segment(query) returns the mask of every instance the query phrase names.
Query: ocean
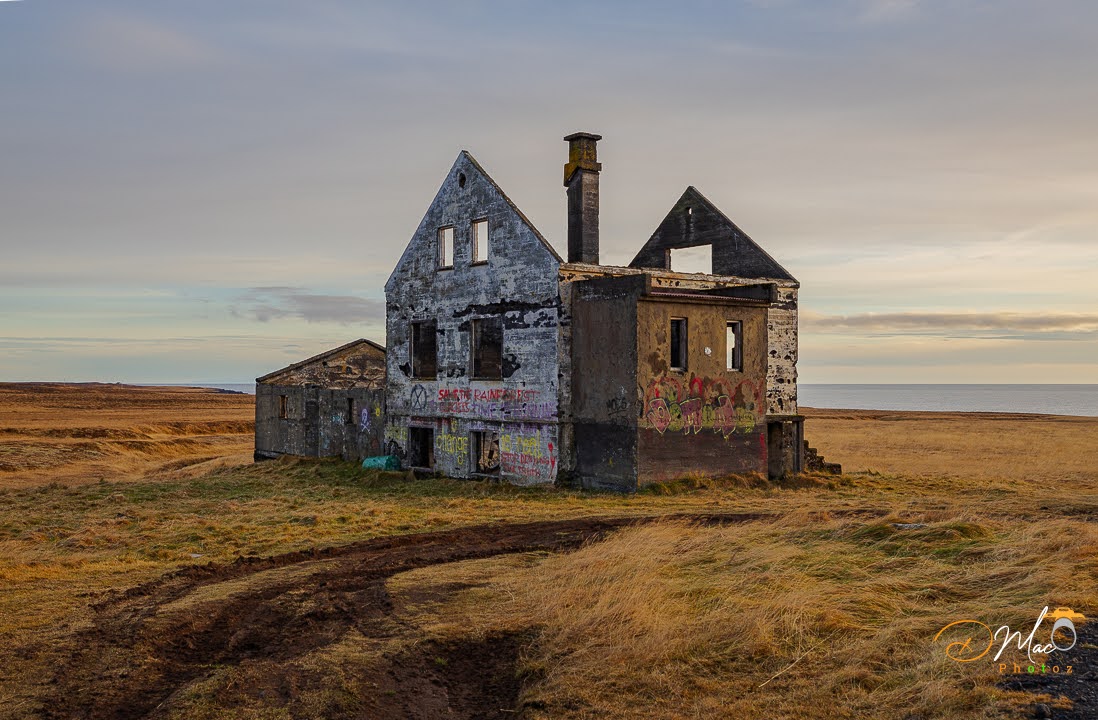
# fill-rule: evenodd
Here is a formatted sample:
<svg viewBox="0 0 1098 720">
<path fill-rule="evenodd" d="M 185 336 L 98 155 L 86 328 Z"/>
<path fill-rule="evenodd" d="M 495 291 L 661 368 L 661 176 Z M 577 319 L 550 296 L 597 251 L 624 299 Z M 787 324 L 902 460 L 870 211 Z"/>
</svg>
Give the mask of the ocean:
<svg viewBox="0 0 1098 720">
<path fill-rule="evenodd" d="M 815 408 L 934 411 L 992 412 L 1050 414 L 1098 417 L 1098 385 L 1087 384 L 811 384 L 802 383 L 799 387 L 799 404 Z M 191 386 L 206 387 L 250 394 L 255 394 L 255 384 L 228 383 L 218 384 L 192 383 Z"/>
<path fill-rule="evenodd" d="M 1089 384 L 809 384 L 801 383 L 798 389 L 799 405 L 816 408 L 1023 413 L 1087 416 L 1098 417 L 1098 385 Z"/>
</svg>

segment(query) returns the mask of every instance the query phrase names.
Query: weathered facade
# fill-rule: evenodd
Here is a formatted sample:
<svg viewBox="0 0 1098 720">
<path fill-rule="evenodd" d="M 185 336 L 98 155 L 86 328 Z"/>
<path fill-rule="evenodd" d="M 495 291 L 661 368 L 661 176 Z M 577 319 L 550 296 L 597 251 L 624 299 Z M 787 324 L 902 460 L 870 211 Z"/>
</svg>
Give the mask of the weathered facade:
<svg viewBox="0 0 1098 720">
<path fill-rule="evenodd" d="M 385 348 L 368 340 L 361 339 L 256 379 L 255 457 L 257 461 L 287 455 L 318 457 L 341 457 L 347 460 L 358 460 L 382 453 L 385 422 Z"/>
<path fill-rule="evenodd" d="M 454 477 L 495 476 L 521 484 L 554 482 L 560 470 L 561 421 L 560 304 L 557 275 L 562 259 L 468 153 L 461 152 L 386 285 L 388 360 L 386 446 L 409 467 L 431 469 Z"/>
<path fill-rule="evenodd" d="M 387 283 L 387 420 L 384 446 L 408 467 L 433 470 L 455 477 L 497 477 L 521 484 L 559 482 L 627 491 L 694 472 L 715 475 L 754 472 L 780 476 L 803 470 L 803 418 L 797 414 L 797 281 L 694 188 L 688 188 L 628 267 L 599 265 L 599 174 L 595 134 L 571 134 L 564 180 L 568 201 L 568 259 L 562 259 L 467 151 L 459 155 Z M 682 273 L 671 268 L 673 250 L 711 246 L 711 273 Z"/>
</svg>

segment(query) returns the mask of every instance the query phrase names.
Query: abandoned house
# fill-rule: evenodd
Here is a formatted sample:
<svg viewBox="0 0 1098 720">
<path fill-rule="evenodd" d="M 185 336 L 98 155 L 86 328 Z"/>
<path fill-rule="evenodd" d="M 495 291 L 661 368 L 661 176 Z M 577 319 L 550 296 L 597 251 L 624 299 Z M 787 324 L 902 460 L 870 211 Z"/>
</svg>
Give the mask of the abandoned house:
<svg viewBox="0 0 1098 720">
<path fill-rule="evenodd" d="M 694 472 L 716 475 L 756 472 L 776 477 L 802 471 L 804 459 L 803 420 L 797 410 L 797 281 L 697 190 L 689 186 L 628 266 L 600 265 L 598 135 L 580 132 L 566 137 L 570 150 L 563 174 L 567 197 L 567 261 L 561 257 L 468 152 L 461 151 L 386 284 L 385 452 L 398 455 L 406 467 L 431 470 L 454 477 L 496 477 L 520 484 L 559 482 L 625 491 Z M 709 251 L 708 273 L 677 270 L 678 258 L 701 248 Z M 314 413 L 340 413 L 338 402 L 317 387 Z M 317 358 L 264 378 L 274 388 Z M 310 410 L 293 405 L 294 417 L 306 417 Z M 266 398 L 288 394 L 272 388 Z M 338 455 L 338 444 L 324 446 Z"/>
<path fill-rule="evenodd" d="M 256 461 L 287 455 L 322 457 L 341 457 L 347 460 L 358 460 L 382 453 L 385 417 L 385 348 L 368 340 L 360 339 L 256 379 L 255 456 Z"/>
</svg>

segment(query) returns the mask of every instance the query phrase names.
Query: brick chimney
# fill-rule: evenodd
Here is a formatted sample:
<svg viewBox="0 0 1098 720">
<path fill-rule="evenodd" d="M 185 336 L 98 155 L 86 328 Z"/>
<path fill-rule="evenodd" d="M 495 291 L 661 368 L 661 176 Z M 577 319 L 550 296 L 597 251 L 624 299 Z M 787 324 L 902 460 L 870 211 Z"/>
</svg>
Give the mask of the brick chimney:
<svg viewBox="0 0 1098 720">
<path fill-rule="evenodd" d="M 600 135 L 583 132 L 578 132 L 564 137 L 569 144 L 569 157 L 564 169 L 564 184 L 567 188 L 568 206 L 568 262 L 599 264 L 599 174 L 602 164 L 597 162 L 596 142 L 602 139 Z"/>
</svg>

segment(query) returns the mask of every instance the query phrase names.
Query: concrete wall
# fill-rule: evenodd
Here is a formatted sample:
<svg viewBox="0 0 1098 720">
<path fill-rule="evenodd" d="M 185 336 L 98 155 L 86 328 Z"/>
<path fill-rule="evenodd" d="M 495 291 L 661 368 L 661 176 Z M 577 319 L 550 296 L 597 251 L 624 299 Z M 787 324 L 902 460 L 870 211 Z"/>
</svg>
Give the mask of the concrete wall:
<svg viewBox="0 0 1098 720">
<path fill-rule="evenodd" d="M 382 452 L 384 433 L 384 390 L 380 388 L 331 389 L 312 386 L 261 384 L 257 385 L 256 404 L 256 460 L 267 459 L 285 455 L 320 457 L 336 457 L 356 461 Z M 286 397 L 287 413 L 285 419 L 279 416 L 281 395 Z M 348 416 L 348 397 L 354 401 L 352 414 Z"/>
<path fill-rule="evenodd" d="M 636 490 L 637 466 L 637 419 L 641 412 L 640 399 L 636 390 L 638 358 L 638 334 L 637 315 L 638 301 L 646 286 L 645 276 L 627 276 L 590 279 L 571 284 L 572 338 L 572 416 L 575 435 L 575 480 L 581 487 L 630 491 Z"/>
<path fill-rule="evenodd" d="M 459 155 L 386 285 L 387 409 L 386 448 L 405 459 L 408 455 L 409 427 L 430 428 L 434 435 L 434 470 L 452 477 L 472 476 L 473 432 L 483 430 L 500 432 L 501 477 L 517 484 L 550 483 L 557 479 L 561 458 L 571 452 L 560 447 L 559 413 L 561 389 L 559 354 L 561 305 L 556 281 L 560 259 L 468 153 Z M 496 380 L 471 379 L 471 320 L 503 317 L 503 378 Z M 428 319 L 437 322 L 438 375 L 433 379 L 413 378 L 411 348 L 411 322 Z M 472 265 L 471 221 L 488 218 L 490 239 L 487 263 Z M 445 226 L 454 226 L 454 261 L 451 269 L 438 269 L 438 229 Z"/>
<path fill-rule="evenodd" d="M 769 308 L 767 315 L 768 336 L 769 340 L 767 378 L 767 413 L 774 416 L 795 415 L 799 412 L 797 394 L 798 330 L 798 287 L 792 283 L 778 283 L 778 301 Z"/>
<path fill-rule="evenodd" d="M 766 311 L 767 336 L 766 411 L 770 416 L 797 415 L 798 309 L 798 284 L 794 281 L 772 281 L 777 290 L 777 299 Z M 757 280 L 733 277 L 721 277 L 653 270 L 574 264 L 566 264 L 561 269 L 561 292 L 566 312 L 570 305 L 571 285 L 588 278 L 610 276 L 617 277 L 648 272 L 653 290 L 703 291 L 714 288 L 731 288 L 756 284 Z M 562 329 L 565 334 L 565 342 L 570 341 L 570 328 L 566 322 Z"/>
<path fill-rule="evenodd" d="M 692 471 L 714 476 L 767 471 L 766 422 L 767 310 L 765 306 L 707 300 L 673 300 L 648 296 L 641 301 L 638 311 L 639 334 L 637 384 L 643 407 L 638 434 L 638 485 L 678 478 Z M 670 322 L 672 318 L 686 318 L 688 330 L 688 357 L 686 371 L 670 369 Z M 742 371 L 727 370 L 725 350 L 726 324 L 730 320 L 742 323 Z"/>
</svg>

